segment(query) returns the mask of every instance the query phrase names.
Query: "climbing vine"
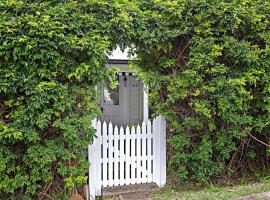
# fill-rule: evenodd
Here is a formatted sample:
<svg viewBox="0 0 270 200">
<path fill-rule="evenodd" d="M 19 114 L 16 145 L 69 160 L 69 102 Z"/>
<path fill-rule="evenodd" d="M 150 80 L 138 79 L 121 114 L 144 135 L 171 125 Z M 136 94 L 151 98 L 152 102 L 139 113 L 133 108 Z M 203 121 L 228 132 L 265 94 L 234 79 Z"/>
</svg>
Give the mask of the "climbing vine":
<svg viewBox="0 0 270 200">
<path fill-rule="evenodd" d="M 96 87 L 106 79 L 112 80 L 114 72 L 106 70 L 103 64 L 107 62 L 108 54 L 118 45 L 122 48 L 129 46 L 138 59 L 132 65 L 149 89 L 149 104 L 154 113 L 164 115 L 168 122 L 168 136 L 169 146 L 168 153 L 169 173 L 182 180 L 189 179 L 206 183 L 220 176 L 239 177 L 247 171 L 252 172 L 270 168 L 267 152 L 269 148 L 270 97 L 270 54 L 270 35 L 269 31 L 270 11 L 270 2 L 261 0 L 224 0 L 220 1 L 200 0 L 163 1 L 159 0 L 116 1 L 100 0 L 70 1 L 53 0 L 49 1 L 11 0 L 2 0 L 0 4 L 0 199 L 41 199 L 64 191 L 64 186 L 69 189 L 84 184 L 88 178 L 85 174 L 89 166 L 86 155 L 88 144 L 93 140 L 94 131 L 90 126 L 91 120 L 99 114 Z"/>
<path fill-rule="evenodd" d="M 50 1 L 4 0 L 0 2 L 0 199 L 41 199 L 49 197 L 53 193 L 63 193 L 65 186 L 68 190 L 86 183 L 87 179 L 86 175 L 89 165 L 87 159 L 87 146 L 93 139 L 94 131 L 90 126 L 91 120 L 99 114 L 95 87 L 114 73 L 105 69 L 104 64 L 107 60 L 108 55 L 116 45 L 124 46 L 128 35 L 120 34 L 127 31 L 129 21 L 119 2 L 103 1 L 64 1 L 54 0 Z"/>
<path fill-rule="evenodd" d="M 170 145 L 168 158 L 170 167 L 170 173 L 183 180 L 192 180 L 207 183 L 212 179 L 224 176 L 238 177 L 249 172 L 255 172 L 259 170 L 269 170 L 269 158 L 267 154 L 269 150 L 270 88 L 270 62 L 269 58 L 270 40 L 270 3 L 266 1 L 247 0 L 235 1 L 159 1 L 154 0 L 150 1 L 139 1 L 139 5 L 141 18 L 139 22 L 142 26 L 135 30 L 134 42 L 136 47 L 134 51 L 138 57 L 138 61 L 133 64 L 143 81 L 148 85 L 150 93 L 149 98 L 150 106 L 155 113 L 164 115 L 169 123 L 169 131 L 168 140 Z"/>
</svg>

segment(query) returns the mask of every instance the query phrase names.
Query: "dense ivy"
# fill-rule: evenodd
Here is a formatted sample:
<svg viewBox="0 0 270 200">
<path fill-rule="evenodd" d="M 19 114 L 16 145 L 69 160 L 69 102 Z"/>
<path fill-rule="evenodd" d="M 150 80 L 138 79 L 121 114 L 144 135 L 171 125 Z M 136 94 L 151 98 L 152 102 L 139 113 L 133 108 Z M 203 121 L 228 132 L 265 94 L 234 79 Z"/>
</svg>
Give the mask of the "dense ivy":
<svg viewBox="0 0 270 200">
<path fill-rule="evenodd" d="M 149 1 L 138 1 L 138 10 L 133 13 L 142 17 L 136 22 L 141 25 L 134 32 L 135 52 L 139 59 L 134 65 L 143 81 L 148 85 L 150 93 L 149 98 L 150 106 L 155 113 L 164 115 L 169 123 L 169 133 L 168 140 L 170 145 L 169 154 L 170 173 L 174 173 L 183 180 L 189 179 L 207 183 L 211 178 L 226 175 L 234 176 L 241 175 L 246 170 L 269 169 L 269 158 L 266 153 L 269 148 L 270 110 L 270 2 L 262 0 L 223 0 L 219 1 L 205 0 L 198 0 L 164 1 L 153 0 Z"/>
<path fill-rule="evenodd" d="M 6 199 L 41 198 L 48 194 L 55 192 L 61 192 L 65 184 L 68 189 L 86 182 L 88 165 L 86 154 L 88 144 L 93 140 L 94 130 L 90 127 L 91 121 L 99 112 L 96 99 L 97 95 L 95 87 L 115 72 L 105 70 L 104 64 L 107 60 L 107 56 L 117 44 L 121 46 L 125 45 L 128 35 L 122 32 L 127 32 L 130 21 L 123 9 L 124 6 L 117 1 L 93 0 L 89 1 L 53 0 L 49 1 L 11 0 L 1 0 L 0 5 L 0 199 Z"/>
<path fill-rule="evenodd" d="M 21 0 L 1 0 L 0 5 L 0 199 L 25 199 L 41 198 L 53 192 L 61 192 L 65 184 L 68 189 L 86 182 L 88 165 L 86 158 L 86 146 L 93 140 L 94 131 L 90 126 L 91 120 L 99 114 L 95 87 L 107 79 L 113 80 L 114 71 L 109 71 L 104 68 L 108 55 L 117 44 L 122 47 L 129 46 L 139 59 L 134 63 L 134 67 L 149 89 L 149 104 L 154 114 L 162 114 L 167 118 L 169 131 L 168 140 L 170 145 L 168 150 L 170 170 L 183 180 L 191 179 L 197 181 L 208 182 L 211 178 L 223 175 L 240 175 L 246 169 L 269 169 L 269 159 L 266 153 L 269 144 L 270 116 L 270 31 L 270 2 L 262 0 L 223 0 L 219 1 L 205 0 L 167 0 L 139 0 L 131 2 L 127 0 L 85 0 L 80 1 L 62 0 L 41 1 Z"/>
</svg>

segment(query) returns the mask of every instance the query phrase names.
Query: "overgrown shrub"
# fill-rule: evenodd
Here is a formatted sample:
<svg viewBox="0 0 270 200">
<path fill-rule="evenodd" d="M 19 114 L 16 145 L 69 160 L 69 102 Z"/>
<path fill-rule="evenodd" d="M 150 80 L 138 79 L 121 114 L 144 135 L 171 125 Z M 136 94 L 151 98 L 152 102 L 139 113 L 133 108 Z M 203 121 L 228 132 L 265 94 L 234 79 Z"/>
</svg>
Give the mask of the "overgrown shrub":
<svg viewBox="0 0 270 200">
<path fill-rule="evenodd" d="M 230 0 L 214 1 L 208 0 L 159 1 L 154 0 L 138 2 L 141 18 L 137 23 L 142 25 L 135 30 L 134 42 L 138 59 L 135 65 L 140 76 L 149 87 L 149 100 L 152 110 L 165 116 L 169 123 L 169 133 L 168 140 L 170 145 L 169 156 L 170 172 L 176 171 L 177 176 L 184 180 L 189 179 L 207 183 L 212 178 L 227 175 L 233 176 L 242 175 L 247 171 L 253 171 L 265 169 L 269 170 L 269 158 L 267 154 L 270 132 L 270 40 L 270 2 L 262 0 Z"/>
<path fill-rule="evenodd" d="M 152 110 L 165 116 L 169 123 L 169 156 L 170 172 L 175 171 L 182 180 L 191 179 L 197 181 L 208 182 L 211 178 L 223 175 L 241 175 L 246 170 L 253 170 L 269 169 L 269 159 L 266 153 L 269 144 L 270 102 L 270 29 L 270 2 L 262 0 L 239 0 L 221 1 L 199 0 L 166 1 L 156 0 L 121 1 L 95 0 L 75 1 L 65 0 L 38 1 L 22 0 L 1 0 L 0 5 L 0 199 L 34 199 L 62 191 L 64 183 L 69 188 L 85 183 L 88 164 L 86 157 L 86 147 L 93 139 L 94 131 L 90 126 L 91 119 L 99 114 L 95 87 L 107 78 L 111 79 L 114 72 L 105 70 L 104 65 L 107 59 L 107 55 L 116 45 L 125 46 L 132 43 L 138 58 L 135 65 L 139 75 L 149 87 L 149 102 Z"/>
<path fill-rule="evenodd" d="M 87 146 L 93 140 L 94 130 L 90 127 L 91 121 L 99 112 L 97 104 L 95 86 L 101 83 L 113 73 L 105 70 L 104 65 L 107 59 L 107 55 L 117 44 L 124 45 L 127 35 L 121 32 L 127 32 L 130 21 L 125 15 L 121 4 L 117 1 L 85 1 L 53 0 L 49 1 L 13 0 L 1 0 L 0 5 L 0 199 L 33 199 L 45 197 L 52 192 L 62 192 L 64 183 L 69 188 L 85 183 L 87 178 L 85 174 L 88 168 L 87 156 Z"/>
</svg>

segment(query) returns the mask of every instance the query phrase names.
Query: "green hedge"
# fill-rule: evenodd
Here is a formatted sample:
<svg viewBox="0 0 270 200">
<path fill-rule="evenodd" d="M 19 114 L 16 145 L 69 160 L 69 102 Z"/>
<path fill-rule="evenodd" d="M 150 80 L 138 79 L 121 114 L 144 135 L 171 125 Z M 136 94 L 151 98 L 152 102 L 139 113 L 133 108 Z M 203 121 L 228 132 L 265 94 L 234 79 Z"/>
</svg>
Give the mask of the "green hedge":
<svg viewBox="0 0 270 200">
<path fill-rule="evenodd" d="M 267 154 L 270 132 L 270 14 L 270 1 L 240 0 L 221 1 L 201 0 L 165 1 L 151 0 L 151 1 L 138 1 L 140 19 L 137 23 L 142 25 L 135 32 L 134 42 L 136 47 L 134 51 L 138 56 L 138 61 L 134 65 L 143 80 L 149 87 L 149 101 L 153 111 L 166 117 L 169 123 L 169 134 L 168 139 L 170 146 L 168 150 L 169 157 L 170 173 L 175 174 L 182 180 L 190 179 L 207 183 L 212 178 L 227 175 L 234 176 L 245 175 L 246 171 L 254 171 L 264 169 L 269 170 L 269 158 Z"/>
<path fill-rule="evenodd" d="M 85 1 L 53 0 L 49 1 L 11 0 L 2 0 L 0 4 L 0 199 L 42 198 L 42 193 L 50 194 L 54 192 L 61 192 L 65 185 L 69 189 L 86 182 L 86 175 L 89 165 L 87 159 L 87 146 L 93 140 L 94 130 L 90 127 L 91 121 L 99 112 L 97 104 L 95 87 L 113 74 L 113 71 L 106 71 L 104 65 L 107 60 L 107 55 L 117 44 L 124 45 L 128 35 L 122 33 L 127 32 L 129 20 L 126 16 L 121 4 L 116 1 Z"/>
<path fill-rule="evenodd" d="M 86 158 L 87 144 L 93 140 L 94 130 L 89 126 L 92 119 L 99 114 L 95 87 L 106 79 L 113 80 L 114 71 L 105 71 L 104 64 L 107 60 L 107 55 L 116 45 L 136 47 L 133 51 L 137 54 L 139 60 L 133 64 L 138 73 L 149 88 L 149 103 L 155 114 L 163 114 L 168 119 L 169 162 L 170 172 L 182 180 L 192 179 L 196 181 L 209 182 L 211 178 L 227 175 L 243 175 L 244 170 L 254 170 L 269 169 L 269 159 L 266 154 L 269 145 L 270 115 L 270 45 L 270 5 L 269 1 L 249 0 L 239 0 L 221 1 L 199 0 L 166 1 L 156 0 L 121 1 L 95 0 L 76 1 L 66 0 L 37 1 L 23 0 L 2 0 L 0 4 L 0 199 L 26 199 L 41 198 L 43 193 L 50 194 L 63 191 L 64 185 L 69 189 L 85 182 L 88 165 Z"/>
</svg>

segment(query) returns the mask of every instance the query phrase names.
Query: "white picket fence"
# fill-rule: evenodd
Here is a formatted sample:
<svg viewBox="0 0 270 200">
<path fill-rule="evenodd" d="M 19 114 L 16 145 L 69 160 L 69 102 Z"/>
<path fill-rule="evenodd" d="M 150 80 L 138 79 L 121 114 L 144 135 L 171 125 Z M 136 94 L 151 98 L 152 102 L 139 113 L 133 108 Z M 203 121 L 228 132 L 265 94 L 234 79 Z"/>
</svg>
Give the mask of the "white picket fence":
<svg viewBox="0 0 270 200">
<path fill-rule="evenodd" d="M 96 130 L 96 137 L 94 140 L 93 144 L 89 145 L 88 155 L 90 164 L 89 173 L 89 190 L 91 199 L 102 195 L 102 188 L 106 187 L 145 183 L 155 183 L 160 187 L 164 186 L 166 182 L 166 121 L 161 115 L 152 121 L 144 122 L 140 125 L 125 128 L 114 126 L 110 122 L 107 126 L 106 122 L 101 123 L 99 120 L 93 120 L 92 125 Z"/>
</svg>

